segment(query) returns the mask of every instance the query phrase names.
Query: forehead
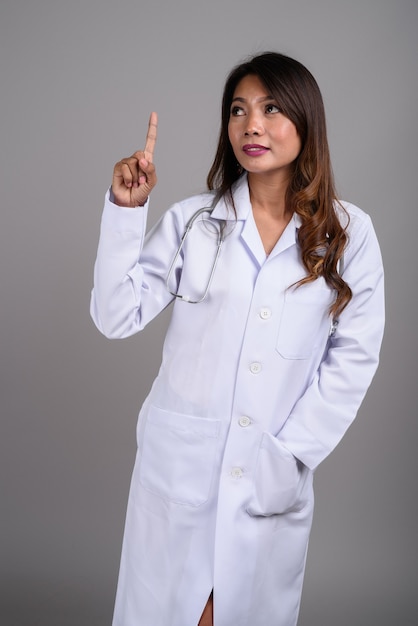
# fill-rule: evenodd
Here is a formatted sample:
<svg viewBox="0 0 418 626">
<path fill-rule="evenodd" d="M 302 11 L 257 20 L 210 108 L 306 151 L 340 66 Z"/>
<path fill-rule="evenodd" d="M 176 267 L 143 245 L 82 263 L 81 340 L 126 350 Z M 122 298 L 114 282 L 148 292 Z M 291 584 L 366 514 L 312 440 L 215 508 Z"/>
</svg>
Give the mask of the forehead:
<svg viewBox="0 0 418 626">
<path fill-rule="evenodd" d="M 257 75 L 250 74 L 243 77 L 238 83 L 234 91 L 233 98 L 237 98 L 237 97 L 246 99 L 254 97 L 264 97 L 271 96 L 266 88 L 264 84 L 261 80 Z"/>
</svg>

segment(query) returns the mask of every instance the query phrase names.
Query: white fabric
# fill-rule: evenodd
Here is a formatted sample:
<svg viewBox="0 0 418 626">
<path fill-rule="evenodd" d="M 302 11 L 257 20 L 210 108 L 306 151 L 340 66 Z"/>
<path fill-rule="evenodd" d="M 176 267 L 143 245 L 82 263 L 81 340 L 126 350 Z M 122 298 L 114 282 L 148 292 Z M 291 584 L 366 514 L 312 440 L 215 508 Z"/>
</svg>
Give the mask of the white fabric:
<svg viewBox="0 0 418 626">
<path fill-rule="evenodd" d="M 138 423 L 138 453 L 132 478 L 113 626 L 196 626 L 211 589 L 214 588 L 214 626 L 293 626 L 297 619 L 313 506 L 312 471 L 334 449 L 355 416 L 376 369 L 383 328 L 383 271 L 378 243 L 369 217 L 354 205 L 344 204 L 349 216 L 349 240 L 344 259 L 344 277 L 353 290 L 353 299 L 341 316 L 335 334 L 329 339 L 331 320 L 327 311 L 335 296 L 322 278 L 296 289 L 290 286 L 305 275 L 297 243 L 298 216 L 294 217 L 267 258 L 252 215 L 247 181 L 244 175 L 233 190 L 238 219 L 224 201 L 218 202 L 211 219 L 227 221 L 227 234 L 208 297 L 198 305 L 176 300 L 164 346 L 161 370 L 141 410 Z M 187 221 L 201 207 L 211 205 L 213 194 L 206 193 L 173 205 L 145 238 L 147 207 L 132 209 L 116 207 L 106 195 L 90 310 L 96 325 L 108 338 L 126 337 L 140 330 L 173 300 L 164 283 Z M 203 292 L 217 246 L 213 234 L 203 223 L 196 223 L 175 268 L 176 283 L 169 287 L 193 298 Z"/>
</svg>

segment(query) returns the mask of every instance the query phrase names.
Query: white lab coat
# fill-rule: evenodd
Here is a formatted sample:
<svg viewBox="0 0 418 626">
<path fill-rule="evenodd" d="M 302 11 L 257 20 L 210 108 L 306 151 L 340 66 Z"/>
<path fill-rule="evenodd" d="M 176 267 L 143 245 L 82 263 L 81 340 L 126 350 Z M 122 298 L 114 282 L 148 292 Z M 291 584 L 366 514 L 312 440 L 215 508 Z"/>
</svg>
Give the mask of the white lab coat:
<svg viewBox="0 0 418 626">
<path fill-rule="evenodd" d="M 222 199 L 213 211 L 212 221 L 227 220 L 226 236 L 208 296 L 200 305 L 176 300 L 164 346 L 161 369 L 140 412 L 137 431 L 138 451 L 130 491 L 113 626 L 196 626 L 210 592 L 214 588 L 214 626 L 295 626 L 297 619 L 313 507 L 312 472 L 335 447 L 354 418 L 377 367 L 384 322 L 383 273 L 380 252 L 370 218 L 356 206 L 344 204 L 350 216 L 349 243 L 344 256 L 344 277 L 353 290 L 353 298 L 343 313 L 333 336 L 329 337 L 332 321 L 327 310 L 335 296 L 322 278 L 296 289 L 291 286 L 305 275 L 297 242 L 298 216 L 294 216 L 267 258 L 252 215 L 247 179 L 244 175 L 233 190 L 238 219 Z M 211 204 L 213 195 L 207 192 L 173 205 L 145 238 L 147 208 L 118 208 L 106 196 L 90 311 L 98 328 L 109 338 L 126 337 L 140 330 L 173 300 L 164 282 L 187 222 L 197 209 Z M 204 291 L 217 247 L 213 232 L 202 223 L 196 223 L 176 264 L 171 289 L 196 299 Z"/>
</svg>

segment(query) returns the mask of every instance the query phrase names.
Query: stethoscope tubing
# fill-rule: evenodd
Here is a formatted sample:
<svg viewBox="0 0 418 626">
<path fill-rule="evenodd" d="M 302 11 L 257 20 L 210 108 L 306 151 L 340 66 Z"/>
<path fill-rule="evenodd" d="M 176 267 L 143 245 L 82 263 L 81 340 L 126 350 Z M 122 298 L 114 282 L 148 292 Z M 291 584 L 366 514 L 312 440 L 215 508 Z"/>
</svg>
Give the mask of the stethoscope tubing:
<svg viewBox="0 0 418 626">
<path fill-rule="evenodd" d="M 201 297 L 193 301 L 188 295 L 182 295 L 177 292 L 174 292 L 170 289 L 169 284 L 178 258 L 182 250 L 186 240 L 195 222 L 201 214 L 206 213 L 212 214 L 213 207 L 203 207 L 194 213 L 187 223 L 175 255 L 170 265 L 165 284 L 168 291 L 172 296 L 178 299 L 191 304 L 197 304 L 206 299 L 210 289 L 218 262 L 223 242 L 224 242 L 224 228 L 222 227 L 219 229 L 217 241 L 217 249 L 215 257 L 206 287 Z"/>
</svg>

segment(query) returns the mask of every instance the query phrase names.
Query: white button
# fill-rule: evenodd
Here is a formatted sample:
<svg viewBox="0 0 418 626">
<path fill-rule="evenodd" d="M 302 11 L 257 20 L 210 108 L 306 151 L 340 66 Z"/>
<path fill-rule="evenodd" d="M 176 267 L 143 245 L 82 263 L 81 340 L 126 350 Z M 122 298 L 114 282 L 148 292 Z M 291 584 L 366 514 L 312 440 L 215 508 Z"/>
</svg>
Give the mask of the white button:
<svg viewBox="0 0 418 626">
<path fill-rule="evenodd" d="M 241 478 L 243 474 L 243 470 L 239 467 L 233 467 L 231 470 L 231 476 L 234 478 Z"/>
<path fill-rule="evenodd" d="M 260 363 L 256 362 L 255 362 L 250 365 L 250 371 L 254 374 L 259 374 L 262 368 Z"/>
<path fill-rule="evenodd" d="M 260 317 L 265 320 L 266 320 L 270 318 L 272 314 L 270 309 L 268 308 L 262 308 L 259 313 Z"/>
<path fill-rule="evenodd" d="M 239 420 L 239 425 L 242 427 L 248 427 L 251 423 L 251 419 L 247 416 L 242 416 Z"/>
</svg>

